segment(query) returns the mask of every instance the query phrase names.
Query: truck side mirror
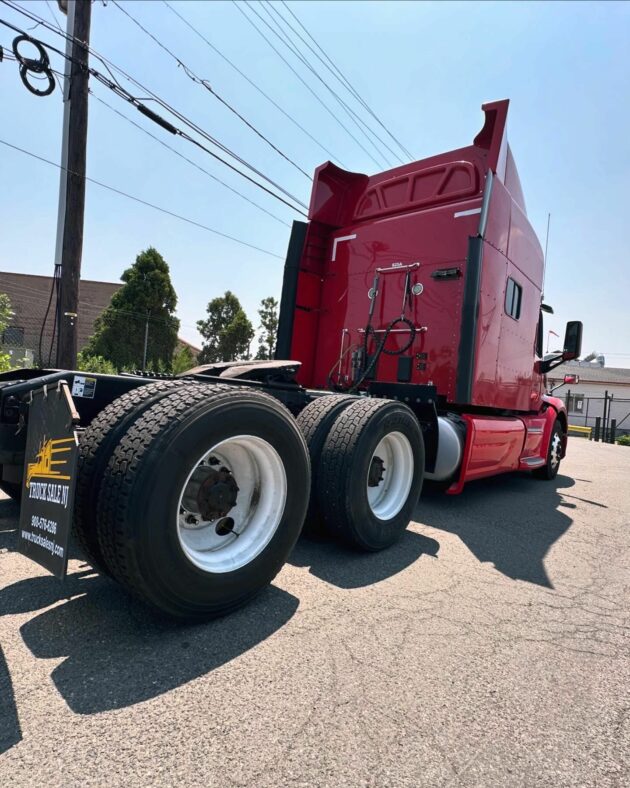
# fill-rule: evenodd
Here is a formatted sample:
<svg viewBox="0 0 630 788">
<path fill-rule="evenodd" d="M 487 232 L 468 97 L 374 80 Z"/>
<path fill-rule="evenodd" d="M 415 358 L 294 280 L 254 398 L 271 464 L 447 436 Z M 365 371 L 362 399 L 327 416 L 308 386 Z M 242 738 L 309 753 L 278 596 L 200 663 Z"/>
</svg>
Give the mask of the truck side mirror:
<svg viewBox="0 0 630 788">
<path fill-rule="evenodd" d="M 568 384 L 575 384 L 579 383 L 579 376 L 574 374 L 565 374 L 563 378 L 562 382 L 560 382 L 549 391 L 550 394 L 552 394 L 558 389 Z M 562 361 L 561 357 L 556 357 L 555 361 L 555 365 L 558 366 Z"/>
<path fill-rule="evenodd" d="M 581 352 L 583 324 L 579 321 L 568 321 L 566 329 L 562 357 L 563 361 L 572 360 L 578 358 Z"/>
</svg>

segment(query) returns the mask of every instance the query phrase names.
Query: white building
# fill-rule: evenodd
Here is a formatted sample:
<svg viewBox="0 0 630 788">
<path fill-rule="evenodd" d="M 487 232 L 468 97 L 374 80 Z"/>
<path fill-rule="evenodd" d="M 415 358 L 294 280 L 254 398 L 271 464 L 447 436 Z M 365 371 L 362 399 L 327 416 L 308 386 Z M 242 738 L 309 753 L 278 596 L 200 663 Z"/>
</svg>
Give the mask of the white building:
<svg viewBox="0 0 630 788">
<path fill-rule="evenodd" d="M 567 362 L 554 369 L 547 375 L 548 387 L 552 388 L 562 382 L 565 375 L 577 375 L 580 381 L 575 384 L 566 384 L 553 393 L 564 400 L 567 406 L 570 424 L 594 427 L 596 417 L 607 418 L 608 427 L 615 419 L 618 434 L 630 432 L 630 369 L 606 367 L 602 355 L 594 362 Z"/>
</svg>

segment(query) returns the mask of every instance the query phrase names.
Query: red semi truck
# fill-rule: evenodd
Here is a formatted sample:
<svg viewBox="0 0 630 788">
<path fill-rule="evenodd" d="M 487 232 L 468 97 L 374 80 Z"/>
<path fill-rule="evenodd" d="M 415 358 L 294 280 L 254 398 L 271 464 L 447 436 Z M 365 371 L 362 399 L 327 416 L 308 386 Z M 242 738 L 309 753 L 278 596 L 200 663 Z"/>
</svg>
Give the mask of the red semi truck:
<svg viewBox="0 0 630 788">
<path fill-rule="evenodd" d="M 543 360 L 543 253 L 527 217 L 518 174 L 506 136 L 508 100 L 484 104 L 485 122 L 472 145 L 371 176 L 347 172 L 328 162 L 315 172 L 308 223 L 294 222 L 285 267 L 275 361 L 210 364 L 169 379 L 144 374 L 109 376 L 62 370 L 18 370 L 0 376 L 0 487 L 21 502 L 19 544 L 25 553 L 63 577 L 67 564 L 66 524 L 91 566 L 123 584 L 130 592 L 172 616 L 192 618 L 222 614 L 242 604 L 274 579 L 301 533 L 327 532 L 360 549 L 377 552 L 399 539 L 411 519 L 425 478 L 443 485 L 447 494 L 460 494 L 465 482 L 518 469 L 543 479 L 554 479 L 566 450 L 567 416 L 562 401 L 545 393 L 545 372 L 580 353 L 582 324 L 569 322 L 561 355 Z"/>
</svg>

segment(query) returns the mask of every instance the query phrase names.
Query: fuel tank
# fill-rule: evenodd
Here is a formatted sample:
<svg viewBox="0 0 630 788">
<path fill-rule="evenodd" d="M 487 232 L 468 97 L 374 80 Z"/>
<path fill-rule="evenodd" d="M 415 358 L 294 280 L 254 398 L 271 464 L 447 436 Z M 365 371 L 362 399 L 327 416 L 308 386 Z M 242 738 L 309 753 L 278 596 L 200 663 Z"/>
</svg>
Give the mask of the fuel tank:
<svg viewBox="0 0 630 788">
<path fill-rule="evenodd" d="M 425 472 L 425 478 L 435 481 L 447 481 L 453 478 L 459 469 L 462 461 L 465 439 L 465 422 L 453 413 L 446 416 L 438 416 L 438 445 L 435 466 L 432 472 Z"/>
</svg>

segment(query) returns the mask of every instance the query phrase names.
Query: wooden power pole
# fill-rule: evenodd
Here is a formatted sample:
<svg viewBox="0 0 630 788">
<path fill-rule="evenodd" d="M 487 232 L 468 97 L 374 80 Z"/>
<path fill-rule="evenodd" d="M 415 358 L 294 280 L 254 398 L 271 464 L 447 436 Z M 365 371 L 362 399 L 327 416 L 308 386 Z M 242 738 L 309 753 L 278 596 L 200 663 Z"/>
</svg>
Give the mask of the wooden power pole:
<svg viewBox="0 0 630 788">
<path fill-rule="evenodd" d="M 65 81 L 62 153 L 55 265 L 55 271 L 59 278 L 57 322 L 58 340 L 57 347 L 57 367 L 71 369 L 76 368 L 79 286 L 83 240 L 87 133 L 88 121 L 88 53 L 91 17 L 91 0 L 59 0 L 59 7 L 67 13 L 67 32 Z"/>
</svg>

